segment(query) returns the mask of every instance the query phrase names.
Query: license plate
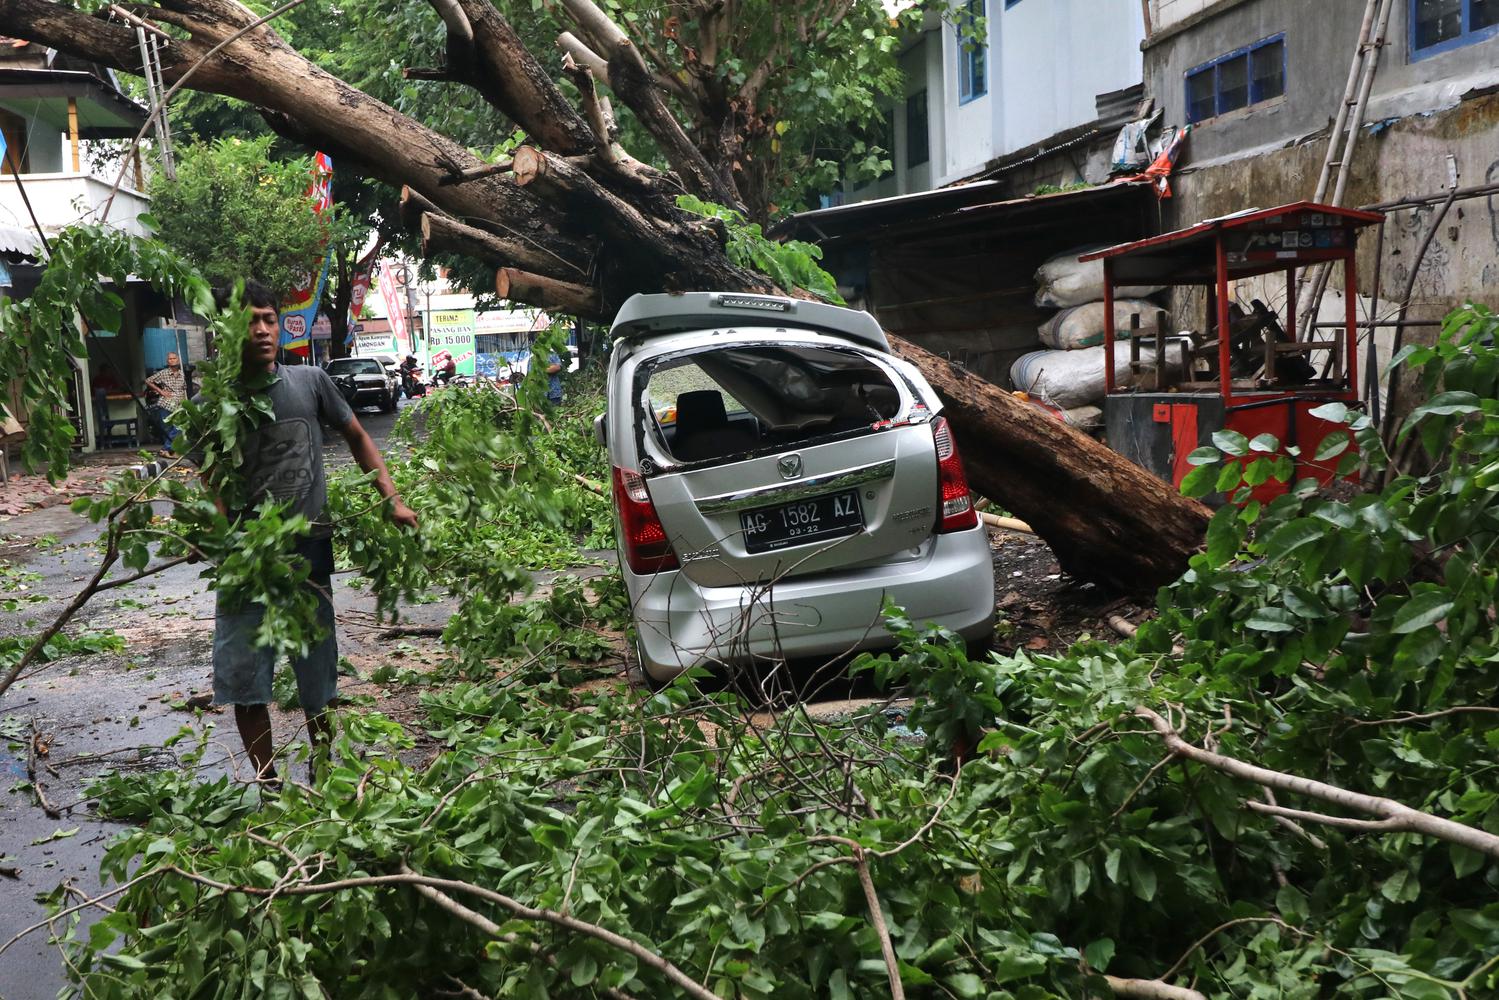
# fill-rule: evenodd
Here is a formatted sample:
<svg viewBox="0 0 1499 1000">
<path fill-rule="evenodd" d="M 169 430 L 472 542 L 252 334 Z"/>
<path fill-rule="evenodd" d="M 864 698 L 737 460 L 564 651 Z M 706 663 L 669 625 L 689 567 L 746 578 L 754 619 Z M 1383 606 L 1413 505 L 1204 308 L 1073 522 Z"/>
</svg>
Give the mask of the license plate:
<svg viewBox="0 0 1499 1000">
<path fill-rule="evenodd" d="M 758 553 L 856 533 L 864 527 L 857 489 L 840 492 L 779 505 L 757 508 L 740 514 L 747 552 Z"/>
</svg>

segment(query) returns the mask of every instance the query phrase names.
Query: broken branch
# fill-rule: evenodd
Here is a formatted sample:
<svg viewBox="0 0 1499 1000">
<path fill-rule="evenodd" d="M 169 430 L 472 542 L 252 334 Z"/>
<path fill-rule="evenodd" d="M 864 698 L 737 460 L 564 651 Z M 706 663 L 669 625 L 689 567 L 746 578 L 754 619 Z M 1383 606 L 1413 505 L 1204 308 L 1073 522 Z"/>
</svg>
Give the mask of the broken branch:
<svg viewBox="0 0 1499 1000">
<path fill-rule="evenodd" d="M 1130 979 L 1105 975 L 1104 978 L 1115 995 L 1120 997 L 1141 998 L 1141 1000 L 1206 1000 L 1204 994 L 1193 989 L 1174 986 L 1158 980 Z"/>
<path fill-rule="evenodd" d="M 612 87 L 608 75 L 607 62 L 599 54 L 570 32 L 562 32 L 557 39 L 557 47 L 567 56 L 571 56 L 576 63 L 591 72 L 597 81 Z"/>
<path fill-rule="evenodd" d="M 1499 858 L 1499 836 L 1417 810 L 1391 799 L 1358 793 L 1321 782 L 1260 767 L 1194 746 L 1183 739 L 1158 713 L 1139 705 L 1133 714 L 1148 721 L 1175 754 L 1235 777 L 1278 790 L 1305 795 L 1378 817 L 1384 822 L 1373 826 L 1367 822 L 1292 810 L 1289 815 L 1332 825 L 1349 826 L 1357 824 L 1360 829 L 1398 830 L 1433 837 Z M 1252 810 L 1288 815 L 1283 808 L 1256 803 L 1246 803 Z"/>
<path fill-rule="evenodd" d="M 865 854 L 862 846 L 854 845 L 854 860 L 874 929 L 879 939 L 890 985 L 892 1000 L 906 1000 L 898 962 Z"/>
<path fill-rule="evenodd" d="M 478 167 L 459 169 L 439 179 L 438 183 L 442 186 L 448 186 L 491 176 L 508 173 L 513 169 L 513 160 L 505 159 Z"/>
<path fill-rule="evenodd" d="M 602 310 L 601 295 L 597 288 L 564 281 L 514 268 L 499 268 L 496 273 L 496 294 L 502 298 L 573 316 L 596 314 Z"/>
<path fill-rule="evenodd" d="M 242 892 L 248 895 L 266 897 L 277 891 L 282 895 L 312 895 L 370 886 L 393 885 L 427 886 L 436 889 L 473 895 L 499 906 L 521 919 L 552 924 L 593 938 L 631 955 L 639 962 L 654 969 L 697 1000 L 718 1000 L 717 996 L 659 954 L 608 929 L 571 916 L 542 908 L 531 907 L 501 893 L 464 881 L 426 876 L 408 870 L 400 873 L 352 878 L 323 883 L 293 883 L 277 889 L 230 884 L 202 876 L 173 864 L 156 869 L 157 873 L 170 871 L 196 883 L 225 892 Z"/>
</svg>

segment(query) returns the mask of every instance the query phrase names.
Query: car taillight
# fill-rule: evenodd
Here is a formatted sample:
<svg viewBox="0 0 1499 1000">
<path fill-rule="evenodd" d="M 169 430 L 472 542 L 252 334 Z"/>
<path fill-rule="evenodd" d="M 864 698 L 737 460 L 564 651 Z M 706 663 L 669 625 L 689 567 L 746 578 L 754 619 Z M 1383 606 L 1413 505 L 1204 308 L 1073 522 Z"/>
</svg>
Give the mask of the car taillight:
<svg viewBox="0 0 1499 1000">
<path fill-rule="evenodd" d="M 643 477 L 637 472 L 615 467 L 613 471 L 614 500 L 620 521 L 626 560 L 631 570 L 638 574 L 654 573 L 678 569 L 679 563 L 651 500 Z"/>
<path fill-rule="evenodd" d="M 940 507 L 936 527 L 938 534 L 971 529 L 977 525 L 978 519 L 956 444 L 946 418 L 939 417 L 932 423 L 938 463 Z"/>
</svg>

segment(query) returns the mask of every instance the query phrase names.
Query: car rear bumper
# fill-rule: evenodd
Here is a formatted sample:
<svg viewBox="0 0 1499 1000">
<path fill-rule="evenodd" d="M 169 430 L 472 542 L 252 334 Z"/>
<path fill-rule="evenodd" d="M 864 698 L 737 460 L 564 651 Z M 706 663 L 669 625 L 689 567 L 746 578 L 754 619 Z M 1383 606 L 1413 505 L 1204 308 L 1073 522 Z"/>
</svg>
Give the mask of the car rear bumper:
<svg viewBox="0 0 1499 1000">
<path fill-rule="evenodd" d="M 792 658 L 827 656 L 890 645 L 880 612 L 887 597 L 918 623 L 935 622 L 972 640 L 988 639 L 992 632 L 994 605 L 993 564 L 986 531 L 981 527 L 933 537 L 925 553 L 916 559 L 780 582 L 770 588 L 700 587 L 679 571 L 640 577 L 625 571 L 634 603 L 642 667 L 657 680 L 666 680 L 693 666 L 745 662 L 761 657 Z"/>
</svg>

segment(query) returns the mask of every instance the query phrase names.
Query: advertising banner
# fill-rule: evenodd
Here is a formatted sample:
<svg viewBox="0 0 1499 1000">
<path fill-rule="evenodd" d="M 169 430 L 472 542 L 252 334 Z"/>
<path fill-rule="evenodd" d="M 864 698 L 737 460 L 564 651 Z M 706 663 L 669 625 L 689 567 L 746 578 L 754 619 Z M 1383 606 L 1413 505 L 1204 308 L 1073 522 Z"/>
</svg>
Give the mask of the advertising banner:
<svg viewBox="0 0 1499 1000">
<path fill-rule="evenodd" d="M 361 315 L 370 286 L 377 257 L 382 244 L 377 240 L 374 246 L 355 264 L 351 281 L 351 289 L 350 302 L 346 319 L 346 346 L 352 347 L 354 343 L 354 328 Z"/>
<path fill-rule="evenodd" d="M 293 290 L 281 309 L 281 348 L 305 356 L 310 353 L 310 331 L 326 280 L 331 256 L 324 252 L 319 258 L 309 262 L 309 268 L 298 287 Z M 321 215 L 331 209 L 332 160 L 327 154 L 319 152 L 314 155 L 313 168 L 313 179 L 307 193 L 315 213 Z"/>
<path fill-rule="evenodd" d="M 463 310 L 433 311 L 427 314 L 428 346 L 432 356 L 446 350 L 456 362 L 458 374 L 471 375 L 475 374 L 475 313 L 473 309 Z"/>
<path fill-rule="evenodd" d="M 391 345 L 398 355 L 415 354 L 409 327 L 406 297 L 406 287 L 403 278 L 409 276 L 409 267 L 393 262 L 384 262 L 379 267 L 378 282 L 390 327 Z"/>
</svg>

